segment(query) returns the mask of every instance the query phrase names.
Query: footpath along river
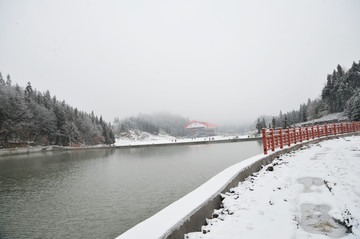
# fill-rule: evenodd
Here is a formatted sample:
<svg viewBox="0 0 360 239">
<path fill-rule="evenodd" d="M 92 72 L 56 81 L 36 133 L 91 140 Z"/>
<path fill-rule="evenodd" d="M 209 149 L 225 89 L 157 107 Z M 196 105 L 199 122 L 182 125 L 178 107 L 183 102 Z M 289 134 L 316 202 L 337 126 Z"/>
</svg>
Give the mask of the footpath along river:
<svg viewBox="0 0 360 239">
<path fill-rule="evenodd" d="M 39 153 L 33 154 L 4 157 L 0 157 L 0 239 L 17 238 L 114 238 L 138 223 L 151 216 L 173 202 L 190 192 L 227 167 L 262 152 L 262 141 L 257 141 L 246 142 L 158 147 L 118 149 L 100 149 L 77 151 Z"/>
</svg>

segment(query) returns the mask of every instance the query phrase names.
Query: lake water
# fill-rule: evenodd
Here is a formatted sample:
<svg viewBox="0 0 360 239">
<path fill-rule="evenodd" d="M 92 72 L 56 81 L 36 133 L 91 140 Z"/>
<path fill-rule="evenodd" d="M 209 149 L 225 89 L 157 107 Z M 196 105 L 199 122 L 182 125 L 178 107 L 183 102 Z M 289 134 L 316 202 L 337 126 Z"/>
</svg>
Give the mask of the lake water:
<svg viewBox="0 0 360 239">
<path fill-rule="evenodd" d="M 0 157 L 0 238 L 114 238 L 127 230 L 193 190 L 224 169 L 251 156 L 262 153 L 262 143 L 258 141 L 216 144 L 119 149 L 106 149 L 60 152 L 52 152 L 6 157 Z"/>
</svg>

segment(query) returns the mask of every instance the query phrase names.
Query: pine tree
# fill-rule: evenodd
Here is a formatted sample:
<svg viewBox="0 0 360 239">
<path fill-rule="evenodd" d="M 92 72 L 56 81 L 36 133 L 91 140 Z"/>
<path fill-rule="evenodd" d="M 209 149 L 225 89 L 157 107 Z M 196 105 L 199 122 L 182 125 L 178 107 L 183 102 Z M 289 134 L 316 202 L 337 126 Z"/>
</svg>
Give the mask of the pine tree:
<svg viewBox="0 0 360 239">
<path fill-rule="evenodd" d="M 300 105 L 299 114 L 299 120 L 296 122 L 293 123 L 303 122 L 306 122 L 308 117 L 307 114 L 307 106 L 305 104 L 301 104 L 303 105 Z"/>
<path fill-rule="evenodd" d="M 9 74 L 8 73 L 7 78 L 6 85 L 10 87 L 12 83 L 11 79 Z"/>
<path fill-rule="evenodd" d="M 258 131 L 258 133 L 261 133 L 262 128 L 263 128 L 259 117 L 257 120 L 256 128 Z"/>
<path fill-rule="evenodd" d="M 272 128 L 275 129 L 276 127 L 276 121 L 274 116 L 272 119 Z"/>
<path fill-rule="evenodd" d="M 52 107 L 52 103 L 51 96 L 49 91 L 48 89 L 45 93 L 44 98 L 43 96 L 44 100 L 44 106 L 49 109 Z"/>
<path fill-rule="evenodd" d="M 262 128 L 266 128 L 266 124 L 265 119 L 263 116 L 261 123 Z"/>
<path fill-rule="evenodd" d="M 98 121 L 98 117 L 93 114 L 82 113 L 63 102 L 57 101 L 56 96 L 51 97 L 50 92 L 46 91 L 44 94 L 33 89 L 29 81 L 27 85 L 23 91 L 18 85 L 12 86 L 9 80 L 7 86 L 1 75 L 0 100 L 0 147 L 10 147 L 9 141 L 21 143 L 33 141 L 37 144 L 46 145 L 52 144 L 63 145 L 69 145 L 72 143 L 82 143 L 91 145 L 98 143 L 114 143 L 115 141 L 111 125 L 106 124 L 100 116 L 102 124 L 97 124 L 92 121 Z"/>
<path fill-rule="evenodd" d="M 279 126 L 282 127 L 283 127 L 284 116 L 283 115 L 282 111 L 280 111 L 279 116 Z"/>
<path fill-rule="evenodd" d="M 26 100 L 29 101 L 30 101 L 31 96 L 32 98 L 33 90 L 30 82 L 28 82 L 24 92 Z"/>
<path fill-rule="evenodd" d="M 357 90 L 349 100 L 346 104 L 345 112 L 351 121 L 360 121 L 360 89 L 357 89 Z"/>
<path fill-rule="evenodd" d="M 284 129 L 288 127 L 289 126 L 288 122 L 288 118 L 286 114 L 285 114 L 283 123 L 283 127 Z"/>
<path fill-rule="evenodd" d="M 338 64 L 337 69 L 337 74 L 340 78 L 344 75 L 344 71 L 342 67 Z"/>
<path fill-rule="evenodd" d="M 0 73 L 0 87 L 5 86 L 5 84 L 6 84 L 4 80 L 1 72 Z"/>
<path fill-rule="evenodd" d="M 93 110 L 91 113 L 91 118 L 93 124 L 95 122 L 95 118 Z"/>
</svg>

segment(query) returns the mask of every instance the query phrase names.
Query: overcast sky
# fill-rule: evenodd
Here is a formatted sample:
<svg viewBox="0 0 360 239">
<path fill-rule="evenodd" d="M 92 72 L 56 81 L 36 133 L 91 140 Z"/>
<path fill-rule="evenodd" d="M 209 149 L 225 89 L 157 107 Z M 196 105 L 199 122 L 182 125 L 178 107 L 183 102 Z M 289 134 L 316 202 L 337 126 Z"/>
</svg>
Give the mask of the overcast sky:
<svg viewBox="0 0 360 239">
<path fill-rule="evenodd" d="M 255 1 L 223 0 L 165 0 L 161 1 L 129 0 L 100 1 L 0 0 L 0 71 L 3 75 L 10 74 L 13 81 L 24 87 L 28 81 L 39 91 L 50 90 L 51 94 L 75 107 L 88 112 L 92 111 L 112 122 L 115 116 L 124 117 L 144 113 L 166 111 L 196 120 L 217 123 L 254 121 L 259 114 L 276 114 L 298 108 L 300 103 L 319 97 L 327 75 L 339 64 L 347 68 L 351 67 L 352 61 L 360 61 L 360 0 L 298 0 Z"/>
</svg>

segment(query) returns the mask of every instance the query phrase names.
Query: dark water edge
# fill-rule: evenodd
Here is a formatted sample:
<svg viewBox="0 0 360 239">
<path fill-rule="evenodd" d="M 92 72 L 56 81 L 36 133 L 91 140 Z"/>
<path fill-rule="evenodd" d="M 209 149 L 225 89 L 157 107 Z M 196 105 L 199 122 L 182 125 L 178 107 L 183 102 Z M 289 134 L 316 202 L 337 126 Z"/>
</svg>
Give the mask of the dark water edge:
<svg viewBox="0 0 360 239">
<path fill-rule="evenodd" d="M 262 152 L 262 145 L 260 141 L 234 143 L 140 148 L 118 149 L 100 149 L 76 151 L 38 153 L 27 155 L 0 157 L 0 238 L 114 238 L 138 223 L 144 220 L 196 188 L 216 174 L 229 166 Z"/>
</svg>

